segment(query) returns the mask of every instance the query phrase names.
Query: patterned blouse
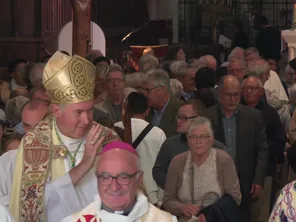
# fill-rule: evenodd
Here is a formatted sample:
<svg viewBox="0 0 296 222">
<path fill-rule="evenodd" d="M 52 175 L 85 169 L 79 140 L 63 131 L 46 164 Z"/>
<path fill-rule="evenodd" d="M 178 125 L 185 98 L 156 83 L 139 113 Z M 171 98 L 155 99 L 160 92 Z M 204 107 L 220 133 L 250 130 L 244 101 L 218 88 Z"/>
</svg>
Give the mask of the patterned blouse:
<svg viewBox="0 0 296 222">
<path fill-rule="evenodd" d="M 269 222 L 295 222 L 296 220 L 296 181 L 293 181 L 285 186 L 282 190 L 279 196 L 272 212 L 269 219 Z"/>
</svg>

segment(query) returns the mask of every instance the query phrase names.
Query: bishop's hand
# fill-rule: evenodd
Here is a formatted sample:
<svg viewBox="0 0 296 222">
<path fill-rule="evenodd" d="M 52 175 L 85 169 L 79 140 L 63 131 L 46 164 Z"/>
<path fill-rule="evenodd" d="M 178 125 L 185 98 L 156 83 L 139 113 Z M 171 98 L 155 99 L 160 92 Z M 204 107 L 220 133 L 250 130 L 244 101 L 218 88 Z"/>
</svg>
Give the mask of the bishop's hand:
<svg viewBox="0 0 296 222">
<path fill-rule="evenodd" d="M 89 168 L 92 168 L 94 164 L 97 154 L 98 150 L 100 147 L 104 138 L 104 137 L 102 134 L 102 126 L 99 124 L 95 123 L 92 127 L 87 136 L 85 143 L 85 148 L 81 163 L 89 166 Z"/>
</svg>

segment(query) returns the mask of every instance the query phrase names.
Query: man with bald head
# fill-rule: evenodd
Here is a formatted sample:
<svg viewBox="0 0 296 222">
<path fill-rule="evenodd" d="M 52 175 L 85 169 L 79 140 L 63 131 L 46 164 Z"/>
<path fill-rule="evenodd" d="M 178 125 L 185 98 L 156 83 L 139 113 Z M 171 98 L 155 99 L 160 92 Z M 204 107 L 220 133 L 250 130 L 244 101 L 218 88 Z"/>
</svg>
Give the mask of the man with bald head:
<svg viewBox="0 0 296 222">
<path fill-rule="evenodd" d="M 202 56 L 199 60 L 199 64 L 207 67 L 212 69 L 216 71 L 217 67 L 217 62 L 215 58 L 216 57 L 214 57 L 211 55 L 204 55 L 206 56 Z"/>
<path fill-rule="evenodd" d="M 232 75 L 227 75 L 221 78 L 218 86 L 219 96 L 219 104 L 209 108 L 205 112 L 204 116 L 208 117 L 212 121 L 215 132 L 215 138 L 225 144 L 228 152 L 235 161 L 239 177 L 242 195 L 242 202 L 240 208 L 240 212 L 244 221 L 248 222 L 251 221 L 251 199 L 259 196 L 263 186 L 268 162 L 268 149 L 264 123 L 260 111 L 240 104 L 241 96 L 241 85 L 238 79 Z"/>
<path fill-rule="evenodd" d="M 258 215 L 254 217 L 262 221 L 267 221 L 269 217 L 269 212 L 271 197 L 272 182 L 275 176 L 276 170 L 277 158 L 283 154 L 285 147 L 286 142 L 285 137 L 285 132 L 281 123 L 280 117 L 276 109 L 271 106 L 262 99 L 264 91 L 261 80 L 258 77 L 250 76 L 243 82 L 242 93 L 243 97 L 241 103 L 242 104 L 249 106 L 261 111 L 264 122 L 265 125 L 269 152 L 268 167 L 267 173 L 264 185 L 264 190 L 256 204 L 251 208 L 256 212 L 252 215 Z"/>
<path fill-rule="evenodd" d="M 21 115 L 22 120 L 22 124 L 24 131 L 24 133 L 27 133 L 34 129 L 37 124 L 45 117 L 48 112 L 48 108 L 50 103 L 48 101 L 40 99 L 33 99 L 24 105 Z"/>
<path fill-rule="evenodd" d="M 143 221 L 148 222 L 173 222 L 177 221 L 175 217 L 168 213 L 160 210 L 149 203 L 146 197 L 140 192 L 140 188 L 143 177 L 143 173 L 140 168 L 140 159 L 135 149 L 127 143 L 121 142 L 113 142 L 104 147 L 99 159 L 97 166 L 96 173 L 98 185 L 98 194 L 94 198 L 94 202 L 92 203 L 80 212 L 72 215 L 64 219 L 62 222 L 91 221 L 114 222 L 112 221 L 137 222 Z"/>
</svg>

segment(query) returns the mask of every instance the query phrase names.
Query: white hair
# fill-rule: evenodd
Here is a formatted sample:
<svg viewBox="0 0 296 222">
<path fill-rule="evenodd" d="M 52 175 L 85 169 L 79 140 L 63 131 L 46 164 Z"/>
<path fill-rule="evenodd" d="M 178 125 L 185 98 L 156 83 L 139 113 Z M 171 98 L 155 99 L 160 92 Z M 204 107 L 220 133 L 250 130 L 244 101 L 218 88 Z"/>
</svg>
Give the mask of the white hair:
<svg viewBox="0 0 296 222">
<path fill-rule="evenodd" d="M 145 82 L 151 83 L 152 84 L 156 87 L 161 86 L 166 86 L 169 91 L 170 87 L 170 79 L 168 74 L 165 70 L 161 69 L 153 69 L 149 71 L 146 74 Z"/>
<path fill-rule="evenodd" d="M 154 55 L 150 54 L 144 54 L 146 55 L 141 56 L 138 63 L 140 73 L 141 72 L 146 72 L 150 70 L 150 69 L 157 68 L 159 66 L 159 62 L 158 57 L 157 59 Z"/>
<path fill-rule="evenodd" d="M 170 88 L 172 95 L 173 97 L 174 95 L 174 97 L 179 99 L 181 97 L 183 90 L 183 86 L 181 82 L 179 80 L 175 79 L 171 79 L 170 82 Z"/>
<path fill-rule="evenodd" d="M 228 57 L 228 60 L 231 60 L 233 58 L 239 58 L 243 60 L 244 60 L 244 49 L 240 47 L 235 47 L 231 52 Z"/>
<path fill-rule="evenodd" d="M 121 72 L 124 78 L 125 76 L 122 68 L 119 64 L 113 63 L 113 64 L 109 66 L 109 69 L 107 73 L 103 78 L 106 80 L 109 78 L 109 74 L 113 72 Z"/>
<path fill-rule="evenodd" d="M 242 69 L 246 69 L 246 65 L 245 61 L 240 58 L 235 57 L 231 58 L 228 62 L 227 67 L 227 71 L 231 70 L 230 69 L 231 64 L 235 63 L 239 63 Z"/>
<path fill-rule="evenodd" d="M 35 86 L 40 82 L 42 83 L 42 79 L 43 71 L 45 67 L 46 64 L 44 63 L 37 63 L 33 65 L 30 71 L 29 75 L 29 79 L 32 85 Z"/>
<path fill-rule="evenodd" d="M 211 122 L 208 118 L 201 116 L 194 118 L 191 122 L 189 126 L 188 135 L 192 133 L 191 132 L 192 130 L 197 128 L 197 127 L 201 126 L 201 125 L 206 127 L 207 131 L 210 136 L 213 136 L 213 130 Z"/>
<path fill-rule="evenodd" d="M 251 48 L 246 49 L 244 53 L 245 58 L 246 57 L 252 54 L 256 55 L 256 56 L 260 57 L 259 52 L 257 49 L 258 48 L 253 47 L 249 47 Z"/>
<path fill-rule="evenodd" d="M 126 86 L 126 87 L 130 87 L 135 88 L 142 86 L 145 80 L 145 74 L 140 72 L 136 72 L 134 73 L 133 73 L 126 75 L 125 79 L 126 83 L 125 82 Z"/>
<path fill-rule="evenodd" d="M 258 84 L 258 86 L 262 88 L 263 86 L 262 81 L 260 80 L 261 79 L 255 76 L 249 76 L 249 77 L 243 80 L 242 87 L 246 84 L 247 80 L 251 78 L 255 79 L 257 84 Z"/>
<path fill-rule="evenodd" d="M 209 68 L 212 68 L 213 63 L 216 67 L 217 69 L 217 62 L 214 56 L 210 55 L 206 55 L 201 57 L 200 56 L 199 63 L 201 65 L 203 65 Z"/>
<path fill-rule="evenodd" d="M 268 62 L 266 60 L 262 59 L 258 59 L 256 60 L 251 62 L 248 66 L 248 72 L 250 76 L 255 76 L 261 79 L 263 74 L 264 74 L 270 71 L 270 66 Z"/>
<path fill-rule="evenodd" d="M 179 72 L 182 67 L 185 67 L 189 65 L 185 62 L 183 61 L 174 61 L 170 64 L 169 68 L 171 72 L 171 73 L 175 74 Z"/>
</svg>

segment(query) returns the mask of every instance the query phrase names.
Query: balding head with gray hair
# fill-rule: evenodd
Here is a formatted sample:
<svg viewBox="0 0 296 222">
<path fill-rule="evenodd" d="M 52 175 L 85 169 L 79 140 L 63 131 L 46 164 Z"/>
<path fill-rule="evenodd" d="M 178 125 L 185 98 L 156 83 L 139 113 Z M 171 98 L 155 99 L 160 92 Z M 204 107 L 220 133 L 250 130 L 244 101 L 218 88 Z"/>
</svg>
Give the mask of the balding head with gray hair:
<svg viewBox="0 0 296 222">
<path fill-rule="evenodd" d="M 230 60 L 234 58 L 238 58 L 244 60 L 244 49 L 240 47 L 235 47 L 231 52 L 228 57 L 228 60 Z"/>
<path fill-rule="evenodd" d="M 170 80 L 169 76 L 166 71 L 165 71 L 162 69 L 153 69 L 149 71 L 146 74 L 145 82 L 148 83 L 152 84 L 155 87 L 161 86 L 165 86 L 167 89 L 168 91 L 170 88 Z"/>
<path fill-rule="evenodd" d="M 204 66 L 205 66 L 214 70 L 218 69 L 217 68 L 217 62 L 214 56 L 210 55 L 207 55 L 200 57 L 199 61 L 199 65 Z"/>
<path fill-rule="evenodd" d="M 138 63 L 139 67 L 139 71 L 144 73 L 150 70 L 150 69 L 154 69 L 158 67 L 159 66 L 159 62 L 158 57 L 157 59 L 154 55 L 150 54 L 146 54 L 142 56 L 141 56 Z"/>
<path fill-rule="evenodd" d="M 247 65 L 256 60 L 260 58 L 259 51 L 256 49 L 258 48 L 252 47 L 250 49 L 249 47 L 246 51 L 245 49 L 245 61 Z"/>
<path fill-rule="evenodd" d="M 251 62 L 248 66 L 248 72 L 250 76 L 254 76 L 260 78 L 262 82 L 263 85 L 268 80 L 270 71 L 270 67 L 269 63 L 265 60 L 260 58 L 260 59 L 255 60 Z"/>
</svg>

